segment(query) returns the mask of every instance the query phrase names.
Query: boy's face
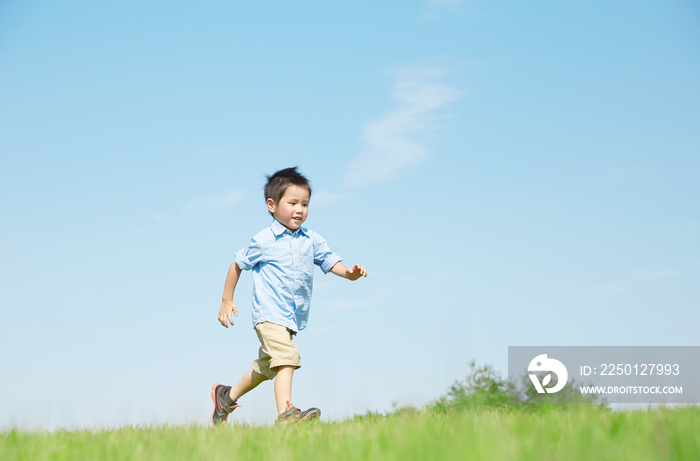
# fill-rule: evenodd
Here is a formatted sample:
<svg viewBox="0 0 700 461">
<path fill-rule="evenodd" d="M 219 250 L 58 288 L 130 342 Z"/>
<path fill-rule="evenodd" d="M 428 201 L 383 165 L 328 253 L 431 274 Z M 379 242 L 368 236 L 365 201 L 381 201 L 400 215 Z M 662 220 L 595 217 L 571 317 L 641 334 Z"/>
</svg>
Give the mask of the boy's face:
<svg viewBox="0 0 700 461">
<path fill-rule="evenodd" d="M 269 210 L 278 222 L 293 232 L 301 226 L 306 219 L 308 214 L 308 207 L 310 198 L 309 189 L 294 185 L 290 185 L 286 190 L 279 202 L 277 204 L 270 198 L 267 199 L 267 205 Z"/>
</svg>

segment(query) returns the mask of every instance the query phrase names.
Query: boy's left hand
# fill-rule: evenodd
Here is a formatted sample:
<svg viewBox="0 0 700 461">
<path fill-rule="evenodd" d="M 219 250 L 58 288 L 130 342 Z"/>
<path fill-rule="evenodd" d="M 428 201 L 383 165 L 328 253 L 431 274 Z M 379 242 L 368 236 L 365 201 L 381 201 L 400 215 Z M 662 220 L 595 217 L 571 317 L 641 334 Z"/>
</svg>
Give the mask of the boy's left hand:
<svg viewBox="0 0 700 461">
<path fill-rule="evenodd" d="M 367 271 L 365 267 L 359 264 L 355 264 L 351 269 L 346 269 L 346 278 L 352 281 L 359 279 L 361 277 L 367 277 Z"/>
</svg>

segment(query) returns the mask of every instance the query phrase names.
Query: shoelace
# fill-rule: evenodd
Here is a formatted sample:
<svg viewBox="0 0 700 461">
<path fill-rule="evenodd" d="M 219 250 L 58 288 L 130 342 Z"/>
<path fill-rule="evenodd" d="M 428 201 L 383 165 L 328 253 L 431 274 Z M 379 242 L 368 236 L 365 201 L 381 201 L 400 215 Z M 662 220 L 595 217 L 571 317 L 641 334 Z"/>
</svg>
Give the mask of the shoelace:
<svg viewBox="0 0 700 461">
<path fill-rule="evenodd" d="M 292 405 L 291 405 L 290 401 L 286 401 L 287 405 L 286 410 L 284 411 L 288 411 L 294 408 L 296 408 Z M 297 408 L 297 409 L 297 411 L 301 411 L 301 410 Z"/>
</svg>

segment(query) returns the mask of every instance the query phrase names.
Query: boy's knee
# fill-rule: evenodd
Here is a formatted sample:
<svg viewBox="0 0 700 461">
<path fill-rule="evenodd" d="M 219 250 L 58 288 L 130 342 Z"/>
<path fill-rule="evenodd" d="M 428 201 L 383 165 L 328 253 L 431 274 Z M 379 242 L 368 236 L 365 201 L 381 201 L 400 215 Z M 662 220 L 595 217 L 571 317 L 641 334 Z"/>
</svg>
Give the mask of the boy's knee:
<svg viewBox="0 0 700 461">
<path fill-rule="evenodd" d="M 275 367 L 271 368 L 275 374 L 275 376 L 278 376 L 281 372 L 282 374 L 287 373 L 293 373 L 296 369 L 300 368 L 299 366 L 289 365 L 282 365 Z"/>
<path fill-rule="evenodd" d="M 255 381 L 262 382 L 268 380 L 272 379 L 271 378 L 255 370 L 251 370 L 252 374 L 252 379 Z"/>
<path fill-rule="evenodd" d="M 260 375 L 262 380 L 270 380 L 274 379 L 276 375 L 276 371 L 269 367 L 269 361 L 264 361 L 258 360 L 252 363 L 252 369 L 253 373 Z"/>
</svg>

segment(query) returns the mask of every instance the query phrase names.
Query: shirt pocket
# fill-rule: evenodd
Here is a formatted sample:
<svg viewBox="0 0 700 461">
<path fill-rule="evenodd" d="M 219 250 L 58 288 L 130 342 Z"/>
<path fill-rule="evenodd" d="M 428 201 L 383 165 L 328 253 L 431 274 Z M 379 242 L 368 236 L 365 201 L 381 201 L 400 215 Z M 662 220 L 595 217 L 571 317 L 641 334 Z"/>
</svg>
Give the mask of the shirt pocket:
<svg viewBox="0 0 700 461">
<path fill-rule="evenodd" d="M 309 247 L 304 249 L 301 256 L 299 263 L 300 263 L 300 271 L 303 278 L 308 281 L 313 277 L 314 265 L 314 261 L 313 248 Z"/>
</svg>

